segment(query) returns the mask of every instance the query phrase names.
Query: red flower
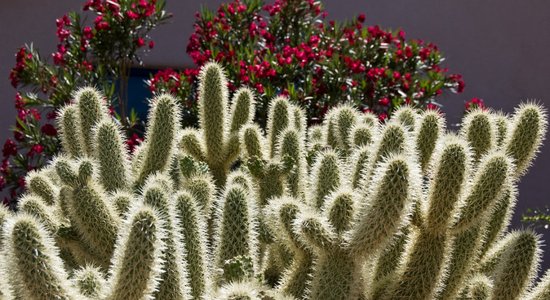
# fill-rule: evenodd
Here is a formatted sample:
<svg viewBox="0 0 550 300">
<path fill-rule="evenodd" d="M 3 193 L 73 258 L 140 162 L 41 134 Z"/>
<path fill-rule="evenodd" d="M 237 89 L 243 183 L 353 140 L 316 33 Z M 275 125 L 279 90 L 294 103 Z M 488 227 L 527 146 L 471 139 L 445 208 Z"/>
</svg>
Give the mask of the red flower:
<svg viewBox="0 0 550 300">
<path fill-rule="evenodd" d="M 141 47 L 145 45 L 145 42 L 143 38 L 139 37 L 136 41 L 135 39 L 135 42 L 138 47 Z"/>
<path fill-rule="evenodd" d="M 388 106 L 390 104 L 390 100 L 386 97 L 382 98 L 377 102 L 381 105 L 384 106 Z"/>
<path fill-rule="evenodd" d="M 52 54 L 53 59 L 54 63 L 54 64 L 59 65 L 63 64 L 64 62 L 63 54 L 59 52 L 56 52 Z"/>
<path fill-rule="evenodd" d="M 41 132 L 46 135 L 49 136 L 55 136 L 57 135 L 57 131 L 55 127 L 51 124 L 46 124 L 41 127 Z"/>
<path fill-rule="evenodd" d="M 133 11 L 131 10 L 130 10 L 126 12 L 126 16 L 131 20 L 135 20 L 139 18 L 139 15 Z"/>
<path fill-rule="evenodd" d="M 3 155 L 4 157 L 8 157 L 12 155 L 16 155 L 17 153 L 17 147 L 14 141 L 8 138 L 5 143 L 3 147 Z"/>
<path fill-rule="evenodd" d="M 18 186 L 22 188 L 24 188 L 26 184 L 25 178 L 22 176 L 18 178 L 17 183 L 18 181 Z"/>
<path fill-rule="evenodd" d="M 41 154 L 43 152 L 44 148 L 41 144 L 37 144 L 33 145 L 27 154 L 28 157 L 34 156 L 36 154 Z"/>
<path fill-rule="evenodd" d="M 92 39 L 93 35 L 92 28 L 88 26 L 85 26 L 83 30 L 83 36 L 87 39 L 89 40 Z"/>
<path fill-rule="evenodd" d="M 155 45 L 154 41 L 152 40 L 150 40 L 148 45 L 149 49 L 153 49 Z"/>
<path fill-rule="evenodd" d="M 361 23 L 364 23 L 366 18 L 365 14 L 361 14 L 357 17 L 357 21 Z"/>
<path fill-rule="evenodd" d="M 466 111 L 470 111 L 476 108 L 485 109 L 486 107 L 484 103 L 483 99 L 477 98 L 474 97 L 465 103 L 465 107 Z"/>
</svg>

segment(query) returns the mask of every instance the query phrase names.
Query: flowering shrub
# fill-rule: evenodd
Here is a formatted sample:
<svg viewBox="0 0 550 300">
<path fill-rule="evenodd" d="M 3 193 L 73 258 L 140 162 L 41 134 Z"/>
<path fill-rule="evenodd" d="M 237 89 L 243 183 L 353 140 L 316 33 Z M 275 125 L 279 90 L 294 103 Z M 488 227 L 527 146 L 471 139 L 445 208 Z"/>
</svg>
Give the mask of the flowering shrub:
<svg viewBox="0 0 550 300">
<path fill-rule="evenodd" d="M 27 172 L 43 165 L 47 159 L 58 152 L 59 141 L 57 131 L 52 121 L 56 118 L 56 109 L 71 101 L 72 93 L 78 86 L 93 85 L 101 89 L 106 97 L 111 101 L 111 112 L 127 130 L 137 123 L 135 115 L 127 111 L 127 83 L 130 67 L 134 63 L 141 63 L 140 54 L 154 47 L 154 43 L 147 35 L 156 26 L 164 22 L 169 16 L 164 10 L 165 0 L 87 0 L 84 5 L 83 10 L 89 13 L 83 14 L 72 12 L 56 20 L 58 44 L 57 51 L 51 54 L 51 61 L 40 56 L 39 52 L 31 45 L 20 48 L 16 55 L 16 64 L 9 76 L 12 86 L 18 90 L 15 97 L 15 105 L 18 113 L 13 138 L 6 141 L 3 148 L 3 158 L 0 170 L 0 190 L 9 188 L 9 196 L 4 199 L 5 204 L 10 203 L 25 187 L 25 176 Z M 131 149 L 141 139 L 130 130 L 128 143 Z M 93 18 L 88 21 L 83 16 Z"/>
<path fill-rule="evenodd" d="M 400 105 L 409 104 L 422 108 L 435 108 L 440 105 L 434 100 L 445 91 L 462 92 L 465 84 L 459 74 L 449 74 L 441 65 L 443 59 L 436 45 L 418 40 L 407 40 L 403 31 L 386 31 L 377 26 L 364 26 L 366 17 L 362 14 L 352 21 L 341 23 L 324 21 L 327 14 L 318 0 L 277 0 L 272 4 L 266 4 L 261 0 L 236 0 L 228 4 L 222 4 L 216 12 L 205 9 L 196 15 L 195 30 L 189 41 L 187 50 L 197 67 L 180 72 L 165 70 L 154 76 L 149 82 L 152 91 L 173 93 L 182 98 L 189 115 L 194 115 L 196 89 L 192 84 L 199 68 L 212 59 L 225 66 L 229 81 L 229 90 L 234 91 L 236 86 L 247 85 L 255 89 L 259 97 L 257 118 L 264 126 L 269 99 L 278 94 L 289 95 L 291 99 L 307 109 L 308 121 L 312 123 L 320 122 L 328 109 L 340 102 L 351 102 L 364 111 L 372 111 L 382 119 L 387 118 Z"/>
</svg>

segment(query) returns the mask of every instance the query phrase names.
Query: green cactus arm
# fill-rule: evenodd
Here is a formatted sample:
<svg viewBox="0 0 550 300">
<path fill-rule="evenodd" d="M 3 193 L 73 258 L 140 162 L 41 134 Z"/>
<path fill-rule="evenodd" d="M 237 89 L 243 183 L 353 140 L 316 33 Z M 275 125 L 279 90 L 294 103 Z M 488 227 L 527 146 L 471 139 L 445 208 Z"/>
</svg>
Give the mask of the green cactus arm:
<svg viewBox="0 0 550 300">
<path fill-rule="evenodd" d="M 148 176 L 156 172 L 161 172 L 166 171 L 169 167 L 173 153 L 175 150 L 175 144 L 176 136 L 179 130 L 180 111 L 176 101 L 171 95 L 160 95 L 152 100 L 152 106 L 150 111 L 147 129 L 143 147 L 143 161 L 138 175 L 136 179 L 135 186 L 139 187 L 142 186 Z"/>
<path fill-rule="evenodd" d="M 120 192 L 120 191 L 110 196 L 110 202 L 112 202 L 115 210 L 118 215 L 121 219 L 125 217 L 127 213 L 128 213 L 134 199 L 134 195 L 127 192 Z"/>
<path fill-rule="evenodd" d="M 213 200 L 215 196 L 216 190 L 213 180 L 208 174 L 202 174 L 194 177 L 187 181 L 185 185 L 185 189 L 191 193 L 196 200 L 199 207 L 207 219 L 212 209 Z"/>
<path fill-rule="evenodd" d="M 350 141 L 353 146 L 356 147 L 368 146 L 369 145 L 373 142 L 374 138 L 373 136 L 374 128 L 375 127 L 360 123 L 353 126 L 350 131 Z"/>
<path fill-rule="evenodd" d="M 474 226 L 453 236 L 453 240 L 450 247 L 451 251 L 449 255 L 449 260 L 447 268 L 447 275 L 443 280 L 436 299 L 443 300 L 455 299 L 463 286 L 464 281 L 470 272 L 475 259 L 478 255 L 478 250 L 481 243 L 481 228 Z"/>
<path fill-rule="evenodd" d="M 59 257 L 59 251 L 49 233 L 32 217 L 26 214 L 20 214 L 10 219 L 5 226 L 4 235 L 6 239 L 3 254 L 6 265 L 2 267 L 10 278 L 9 284 L 14 295 L 18 295 L 23 299 L 79 299 L 78 293 L 70 286 L 67 274 L 64 269 L 62 261 Z"/>
<path fill-rule="evenodd" d="M 249 123 L 253 120 L 255 112 L 255 106 L 254 95 L 253 91 L 247 88 L 241 88 L 236 91 L 232 102 L 230 116 L 231 116 L 230 133 L 238 133 L 244 125 Z"/>
<path fill-rule="evenodd" d="M 257 124 L 248 124 L 241 130 L 240 141 L 243 146 L 243 157 L 248 158 L 256 157 L 260 159 L 265 159 L 267 151 L 265 148 L 266 142 L 261 129 Z"/>
<path fill-rule="evenodd" d="M 509 136 L 505 142 L 505 152 L 512 157 L 516 166 L 515 174 L 519 177 L 525 173 L 538 152 L 545 137 L 548 123 L 546 110 L 539 105 L 531 103 L 521 105 L 515 112 L 513 118 L 513 124 Z"/>
<path fill-rule="evenodd" d="M 313 213 L 305 211 L 300 214 L 294 223 L 294 230 L 299 233 L 304 242 L 310 246 L 322 252 L 326 251 L 336 245 L 336 237 L 333 230 L 327 220 Z"/>
<path fill-rule="evenodd" d="M 107 111 L 106 105 L 104 101 L 104 97 L 100 92 L 93 88 L 89 87 L 84 87 L 75 92 L 74 97 L 78 111 L 78 115 L 81 135 L 80 135 L 82 143 L 84 146 L 83 148 L 88 156 L 93 156 L 94 150 L 93 129 L 95 125 L 105 118 L 109 118 Z"/>
<path fill-rule="evenodd" d="M 187 289 L 188 282 L 186 268 L 187 270 L 187 263 L 180 250 L 184 247 L 182 243 L 183 239 L 175 225 L 176 221 L 172 204 L 169 197 L 170 191 L 163 187 L 166 181 L 170 180 L 167 176 L 159 174 L 154 174 L 148 178 L 143 188 L 143 203 L 150 206 L 158 212 L 163 224 L 162 228 L 165 232 L 163 239 L 165 248 L 162 252 L 161 258 L 163 262 L 162 266 L 163 270 L 158 288 L 153 294 L 154 298 L 159 299 L 186 299 L 191 298 Z"/>
<path fill-rule="evenodd" d="M 238 133 L 235 133 L 230 135 L 226 142 L 224 149 L 224 158 L 225 156 L 224 165 L 224 173 L 228 173 L 229 171 L 230 166 L 236 161 L 240 154 L 241 147 L 240 140 Z"/>
<path fill-rule="evenodd" d="M 411 106 L 407 105 L 403 105 L 398 108 L 393 114 L 393 118 L 397 120 L 411 132 L 416 130 L 417 122 L 420 117 L 417 111 Z"/>
<path fill-rule="evenodd" d="M 318 142 L 322 142 L 324 138 L 324 133 L 325 131 L 323 126 L 319 125 L 313 125 L 309 127 L 308 128 L 308 141 L 311 143 Z"/>
<path fill-rule="evenodd" d="M 78 176 L 75 170 L 73 161 L 66 158 L 67 157 L 59 156 L 53 159 L 52 163 L 55 167 L 56 172 L 60 179 L 62 183 L 68 186 L 72 187 L 78 184 Z"/>
<path fill-rule="evenodd" d="M 283 158 L 292 158 L 293 162 L 293 166 L 285 179 L 288 192 L 291 196 L 304 199 L 305 195 L 305 178 L 307 178 L 307 164 L 305 156 L 304 135 L 294 129 L 286 129 L 281 134 L 278 147 L 279 157 Z"/>
<path fill-rule="evenodd" d="M 267 139 L 269 147 L 269 157 L 272 158 L 276 155 L 277 146 L 277 142 L 280 134 L 284 129 L 288 127 L 291 121 L 291 107 L 287 98 L 283 97 L 276 97 L 271 101 L 268 114 L 267 127 Z"/>
<path fill-rule="evenodd" d="M 105 287 L 107 283 L 102 272 L 97 268 L 91 265 L 87 265 L 82 268 L 78 270 L 74 273 L 74 278 L 73 280 L 74 284 L 78 289 L 81 294 L 92 299 L 102 299 L 106 296 L 105 293 L 106 292 Z"/>
<path fill-rule="evenodd" d="M 4 227 L 6 222 L 11 215 L 10 210 L 9 212 L 8 208 L 3 205 L 0 205 L 0 252 L 3 248 L 4 234 L 3 235 L 4 229 Z"/>
<path fill-rule="evenodd" d="M 196 159 L 200 161 L 206 161 L 205 153 L 204 152 L 203 147 L 200 140 L 200 133 L 195 129 L 191 129 L 187 128 L 182 130 L 179 146 L 187 153 L 192 156 Z"/>
<path fill-rule="evenodd" d="M 444 120 L 439 112 L 431 110 L 428 110 L 421 114 L 417 133 L 415 139 L 416 150 L 418 154 L 419 160 L 423 173 L 427 173 L 431 159 L 439 138 L 443 135 L 444 127 Z"/>
<path fill-rule="evenodd" d="M 112 260 L 109 279 L 110 286 L 108 288 L 107 299 L 111 300 L 142 299 L 150 298 L 159 285 L 162 271 L 162 254 L 165 249 L 164 237 L 166 236 L 162 220 L 152 208 L 146 205 L 138 203 L 131 208 L 127 219 L 122 226 Z"/>
<path fill-rule="evenodd" d="M 205 148 L 205 156 L 210 166 L 222 164 L 225 158 L 223 148 L 228 129 L 228 118 L 227 114 L 228 108 L 228 102 L 227 79 L 221 66 L 216 63 L 208 63 L 202 67 L 199 76 L 199 121 L 202 129 Z"/>
<path fill-rule="evenodd" d="M 74 226 L 82 236 L 89 248 L 96 255 L 98 262 L 104 267 L 108 266 L 110 258 L 113 252 L 118 230 L 119 220 L 118 216 L 111 203 L 107 201 L 107 197 L 100 185 L 92 179 L 81 186 L 76 186 L 72 191 L 68 202 L 69 214 L 72 221 L 74 221 Z M 84 161 L 81 166 L 86 164 Z"/>
<path fill-rule="evenodd" d="M 406 256 L 402 272 L 398 277 L 395 289 L 391 294 L 391 299 L 432 299 L 443 272 L 444 265 L 449 249 L 449 240 L 445 234 L 420 229 L 420 232 L 412 240 L 412 245 Z"/>
<path fill-rule="evenodd" d="M 310 186 L 311 190 L 310 194 L 312 198 L 311 202 L 314 208 L 320 209 L 324 205 L 325 197 L 342 185 L 342 179 L 341 162 L 337 153 L 332 150 L 326 150 L 318 156 L 314 165 L 312 168 L 312 172 Z"/>
<path fill-rule="evenodd" d="M 307 128 L 307 120 L 305 110 L 300 107 L 296 105 L 292 105 L 292 118 L 295 131 L 296 130 L 300 133 L 305 135 Z"/>
<path fill-rule="evenodd" d="M 371 112 L 367 112 L 362 114 L 362 122 L 367 125 L 372 126 L 378 126 L 380 123 L 378 116 Z"/>
<path fill-rule="evenodd" d="M 26 195 L 19 199 L 18 207 L 20 211 L 34 217 L 47 229 L 50 234 L 54 235 L 60 225 L 58 220 L 55 216 L 52 208 L 46 206 L 41 199 L 35 196 L 30 195 Z"/>
<path fill-rule="evenodd" d="M 411 239 L 416 237 L 412 234 L 416 233 L 409 227 L 405 227 L 398 234 L 394 235 L 391 242 L 382 250 L 375 261 L 375 264 L 372 282 L 369 286 L 367 293 L 369 299 L 382 299 L 388 295 L 391 291 L 390 288 L 397 281 L 399 268 L 402 264 L 406 252 L 410 247 Z"/>
<path fill-rule="evenodd" d="M 46 205 L 52 205 L 56 202 L 59 191 L 52 181 L 42 172 L 31 171 L 27 175 L 26 181 L 28 186 L 28 190 L 32 193 L 38 196 L 43 200 Z"/>
<path fill-rule="evenodd" d="M 543 300 L 550 299 L 550 270 L 547 270 L 544 275 L 537 284 L 529 293 L 526 297 L 526 299 L 531 300 Z"/>
<path fill-rule="evenodd" d="M 181 192 L 175 195 L 175 201 L 174 206 L 176 218 L 178 221 L 176 227 L 183 238 L 183 251 L 187 266 L 189 282 L 193 299 L 205 299 L 209 291 L 213 289 L 211 276 L 209 268 L 209 255 L 207 247 L 207 231 L 205 219 L 193 196 L 187 192 Z"/>
<path fill-rule="evenodd" d="M 518 299 L 526 290 L 535 277 L 538 268 L 541 253 L 539 237 L 535 233 L 528 231 L 522 232 L 513 232 L 501 242 L 506 244 L 504 252 L 494 272 L 494 285 L 492 293 L 492 299 L 498 299 L 507 300 Z"/>
<path fill-rule="evenodd" d="M 324 205 L 323 211 L 330 224 L 334 229 L 336 234 L 339 236 L 351 229 L 354 217 L 355 217 L 357 199 L 355 199 L 355 194 L 353 190 L 348 188 L 340 188 L 327 197 L 327 200 Z"/>
<path fill-rule="evenodd" d="M 431 183 L 428 189 L 428 195 L 429 207 L 427 213 L 427 226 L 430 230 L 444 234 L 448 229 L 457 205 L 464 189 L 465 189 L 470 170 L 469 152 L 466 144 L 454 135 L 448 135 L 445 140 L 441 150 L 435 155 L 436 161 L 434 165 L 434 175 Z"/>
<path fill-rule="evenodd" d="M 121 130 L 114 122 L 108 119 L 104 119 L 94 128 L 94 140 L 95 156 L 99 164 L 99 177 L 102 184 L 106 191 L 110 192 L 127 188 L 129 177 L 129 172 L 128 168 L 129 164 L 128 153 L 123 141 Z"/>
<path fill-rule="evenodd" d="M 356 149 L 350 159 L 352 172 L 351 177 L 351 184 L 353 189 L 359 189 L 362 184 L 367 184 L 363 181 L 367 180 L 364 175 L 368 175 L 370 170 L 369 169 L 371 164 L 370 159 L 371 161 L 371 148 L 366 146 L 361 147 Z"/>
<path fill-rule="evenodd" d="M 408 157 L 399 155 L 389 157 L 377 168 L 371 185 L 374 190 L 362 204 L 357 215 L 355 225 L 351 231 L 348 240 L 348 246 L 351 251 L 361 255 L 373 254 L 378 250 L 386 246 L 394 234 L 409 221 L 408 217 L 412 210 L 413 202 L 413 198 L 417 195 L 420 184 L 418 165 Z"/>
<path fill-rule="evenodd" d="M 60 137 L 63 150 L 66 153 L 70 156 L 74 158 L 82 156 L 84 147 L 82 140 L 81 134 L 79 130 L 81 128 L 79 116 L 78 111 L 78 107 L 74 104 L 70 104 L 60 109 L 58 113 L 57 122 L 59 129 Z"/>
<path fill-rule="evenodd" d="M 495 112 L 492 116 L 492 122 L 495 124 L 493 125 L 496 129 L 496 146 L 499 151 L 503 148 L 510 131 L 510 126 L 511 120 L 508 115 L 501 112 Z"/>
<path fill-rule="evenodd" d="M 460 210 L 458 219 L 453 226 L 453 230 L 461 230 L 478 224 L 490 209 L 497 199 L 500 193 L 506 189 L 506 183 L 510 183 L 508 179 L 513 168 L 512 164 L 509 158 L 503 154 L 497 152 L 485 156 L 480 163 L 473 185 L 466 198 L 464 204 Z"/>
<path fill-rule="evenodd" d="M 490 215 L 488 220 L 484 226 L 484 237 L 483 242 L 480 248 L 480 255 L 485 254 L 502 236 L 510 224 L 513 210 L 516 204 L 517 198 L 517 189 L 514 184 L 506 183 L 506 189 L 501 194 L 492 208 L 492 212 Z"/>
<path fill-rule="evenodd" d="M 480 274 L 477 274 L 471 277 L 468 282 L 467 289 L 468 290 L 467 295 L 468 299 L 477 300 L 489 300 L 491 296 L 492 292 L 493 286 L 491 279 L 484 275 Z"/>
<path fill-rule="evenodd" d="M 489 112 L 481 109 L 476 109 L 469 112 L 463 120 L 461 131 L 461 135 L 467 140 L 474 154 L 474 161 L 479 161 L 483 156 L 496 148 L 496 129 L 491 121 Z"/>
<path fill-rule="evenodd" d="M 225 262 L 238 256 L 247 257 L 253 259 L 252 265 L 257 269 L 257 259 L 256 255 L 257 243 L 257 235 L 256 231 L 257 225 L 257 213 L 254 204 L 247 191 L 240 184 L 227 187 L 215 214 L 214 220 L 217 220 L 215 248 L 215 263 L 218 268 L 223 268 Z"/>
<path fill-rule="evenodd" d="M 328 114 L 326 127 L 327 135 L 327 144 L 335 150 L 341 151 L 344 156 L 348 156 L 352 145 L 350 138 L 351 128 L 358 123 L 360 118 L 359 112 L 352 106 L 344 104 L 332 109 Z"/>
<path fill-rule="evenodd" d="M 348 252 L 340 248 L 336 248 L 329 252 L 323 252 L 319 254 L 315 265 L 311 283 L 310 291 L 308 295 L 310 299 L 325 299 L 329 300 L 344 299 L 362 299 L 365 286 L 363 281 L 362 264 L 355 262 L 355 257 Z"/>
<path fill-rule="evenodd" d="M 382 128 L 381 131 L 377 136 L 379 138 L 375 141 L 373 154 L 373 158 L 372 163 L 377 164 L 390 155 L 395 154 L 405 153 L 408 149 L 411 144 L 409 141 L 409 135 L 404 126 L 399 123 L 395 121 L 391 122 Z"/>
</svg>

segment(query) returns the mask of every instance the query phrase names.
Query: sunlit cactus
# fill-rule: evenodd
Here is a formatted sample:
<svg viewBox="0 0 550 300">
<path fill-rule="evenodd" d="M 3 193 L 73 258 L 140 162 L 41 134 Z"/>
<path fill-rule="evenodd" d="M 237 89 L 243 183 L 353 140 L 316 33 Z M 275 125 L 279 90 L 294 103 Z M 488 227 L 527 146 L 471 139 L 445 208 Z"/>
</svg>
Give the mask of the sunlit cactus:
<svg viewBox="0 0 550 300">
<path fill-rule="evenodd" d="M 257 268 L 256 254 L 257 248 L 257 212 L 253 202 L 250 198 L 250 192 L 240 185 L 235 184 L 227 187 L 215 217 L 217 221 L 216 229 L 217 228 L 215 244 L 215 264 L 219 269 L 223 270 L 226 263 L 239 256 L 251 259 L 253 271 Z M 219 281 L 227 280 L 226 274 L 219 274 Z"/>
<path fill-rule="evenodd" d="M 110 192 L 127 188 L 127 184 L 129 180 L 128 159 L 127 150 L 124 144 L 122 134 L 116 124 L 110 120 L 104 120 L 96 125 L 94 138 L 95 148 L 95 156 L 99 163 L 99 174 L 100 180 L 105 189 Z"/>
<path fill-rule="evenodd" d="M 3 268 L 10 280 L 9 284 L 13 294 L 23 299 L 76 299 L 76 292 L 67 280 L 68 276 L 63 266 L 63 262 L 59 257 L 59 252 L 53 240 L 48 233 L 36 219 L 23 213 L 9 220 L 5 226 L 4 235 L 6 239 L 2 255 L 6 264 Z"/>
<path fill-rule="evenodd" d="M 139 168 L 139 172 L 136 176 L 135 186 L 141 187 L 148 176 L 156 172 L 162 172 L 167 170 L 170 164 L 170 157 L 174 154 L 176 143 L 176 138 L 179 128 L 180 111 L 174 98 L 168 95 L 161 95 L 152 100 L 152 104 L 147 131 L 140 153 L 142 156 Z"/>
<path fill-rule="evenodd" d="M 92 266 L 86 266 L 81 269 L 76 271 L 74 275 L 74 284 L 82 295 L 94 299 L 92 298 L 100 299 L 105 297 L 105 293 L 106 281 L 103 273 L 99 269 Z"/>
<path fill-rule="evenodd" d="M 469 112 L 466 116 L 463 121 L 461 133 L 468 142 L 474 154 L 474 160 L 477 161 L 485 154 L 496 145 L 496 136 L 497 132 L 495 127 L 491 120 L 490 114 L 481 109 L 476 109 Z"/>
<path fill-rule="evenodd" d="M 162 272 L 162 253 L 166 249 L 163 239 L 166 235 L 163 222 L 155 211 L 151 208 L 147 206 L 138 204 L 129 211 L 128 217 L 121 229 L 113 257 L 107 299 L 134 299 L 149 298 L 158 288 Z"/>
<path fill-rule="evenodd" d="M 516 174 L 520 175 L 524 174 L 526 169 L 530 166 L 531 162 L 536 154 L 539 150 L 546 133 L 547 125 L 547 119 L 546 110 L 535 104 L 522 104 L 515 112 L 513 118 L 513 125 L 508 138 L 505 142 L 505 150 L 507 154 L 511 156 L 516 166 Z"/>
<path fill-rule="evenodd" d="M 76 157 L 84 155 L 84 146 L 79 132 L 80 126 L 80 119 L 77 106 L 73 104 L 69 104 L 63 108 L 58 112 L 58 122 L 60 131 L 60 135 L 61 141 L 64 151 L 72 157 Z"/>
<path fill-rule="evenodd" d="M 179 103 L 171 95 L 154 96 L 143 142 L 130 154 L 123 143 L 124 138 L 115 120 L 110 116 L 101 94 L 87 87 L 75 94 L 76 101 L 58 112 L 63 151 L 44 168 L 31 172 L 25 180 L 28 188 L 14 213 L 0 206 L 0 278 L 0 298 L 5 299 L 321 299 L 515 299 L 549 299 L 549 272 L 533 287 L 541 249 L 539 237 L 531 231 L 508 232 L 518 193 L 518 183 L 539 150 L 547 127 L 546 111 L 536 104 L 523 104 L 512 117 L 486 110 L 469 111 L 458 133 L 446 129 L 443 115 L 437 111 L 418 111 L 411 107 L 402 107 L 385 123 L 347 104 L 328 111 L 324 124 L 307 127 L 303 109 L 279 95 L 271 101 L 266 130 L 254 123 L 254 92 L 244 87 L 230 94 L 222 68 L 215 63 L 207 63 L 199 77 L 199 128 L 180 128 Z"/>
</svg>

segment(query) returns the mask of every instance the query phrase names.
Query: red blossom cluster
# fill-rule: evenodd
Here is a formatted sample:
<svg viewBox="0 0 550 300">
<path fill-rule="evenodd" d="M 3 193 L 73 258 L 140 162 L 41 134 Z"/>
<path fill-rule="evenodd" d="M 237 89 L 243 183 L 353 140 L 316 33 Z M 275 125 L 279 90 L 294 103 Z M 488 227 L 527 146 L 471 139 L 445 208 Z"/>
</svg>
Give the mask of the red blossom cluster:
<svg viewBox="0 0 550 300">
<path fill-rule="evenodd" d="M 477 98 L 474 97 L 465 103 L 465 111 L 468 112 L 476 108 L 485 109 L 486 109 L 483 99 Z"/>
<path fill-rule="evenodd" d="M 261 0 L 235 0 L 221 5 L 215 13 L 206 9 L 196 15 L 195 29 L 189 40 L 187 52 L 193 60 L 197 70 L 208 61 L 215 60 L 226 66 L 229 90 L 234 91 L 237 86 L 246 85 L 255 89 L 259 97 L 257 120 L 264 124 L 269 100 L 276 95 L 286 95 L 306 109 L 309 123 L 320 122 L 329 108 L 342 102 L 352 102 L 361 110 L 377 113 L 381 119 L 385 119 L 399 106 L 406 103 L 421 108 L 434 109 L 440 105 L 434 100 L 445 91 L 462 92 L 464 88 L 462 77 L 457 74 L 447 74 L 448 70 L 440 65 L 443 59 L 436 45 L 418 40 L 406 40 L 403 30 L 391 31 L 382 29 L 378 26 L 365 26 L 366 16 L 361 13 L 356 19 L 343 23 L 325 20 L 326 14 L 320 1 L 308 0 L 277 0 L 268 5 Z M 168 77 L 165 70 L 150 79 L 150 88 L 155 91 L 170 91 L 186 101 L 188 107 L 194 107 L 196 87 L 182 83 L 192 81 L 196 72 L 185 71 L 178 74 L 172 70 Z"/>
<path fill-rule="evenodd" d="M 24 178 L 29 171 L 40 167 L 59 151 L 58 131 L 55 125 L 56 110 L 72 100 L 72 91 L 81 86 L 92 85 L 99 87 L 114 104 L 120 107 L 120 97 L 114 93 L 116 85 L 127 78 L 129 70 L 128 66 L 135 62 L 140 63 L 139 50 L 147 44 L 152 49 L 155 43 L 148 37 L 148 32 L 169 17 L 164 10 L 164 0 L 87 0 L 82 9 L 93 15 L 93 26 L 87 26 L 78 13 L 69 13 L 56 20 L 57 50 L 50 55 L 52 63 L 41 59 L 39 53 L 30 46 L 21 47 L 16 54 L 16 64 L 10 73 L 10 81 L 14 88 L 18 89 L 15 99 L 17 118 L 13 132 L 13 138 L 6 141 L 3 148 L 3 158 L 0 170 L 0 189 L 9 188 L 9 196 L 4 199 L 4 203 L 14 205 L 16 197 L 24 190 Z M 128 147 L 132 149 L 142 141 L 132 130 L 137 121 L 115 113 L 113 108 L 113 117 L 118 117 L 128 131 Z"/>
</svg>

